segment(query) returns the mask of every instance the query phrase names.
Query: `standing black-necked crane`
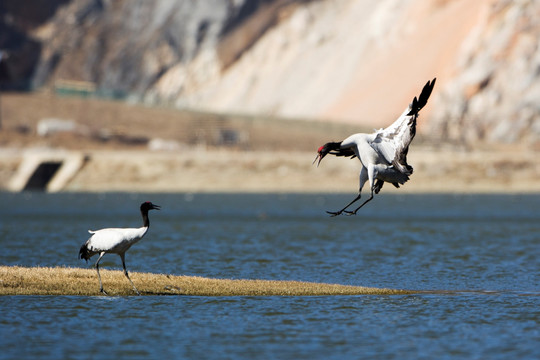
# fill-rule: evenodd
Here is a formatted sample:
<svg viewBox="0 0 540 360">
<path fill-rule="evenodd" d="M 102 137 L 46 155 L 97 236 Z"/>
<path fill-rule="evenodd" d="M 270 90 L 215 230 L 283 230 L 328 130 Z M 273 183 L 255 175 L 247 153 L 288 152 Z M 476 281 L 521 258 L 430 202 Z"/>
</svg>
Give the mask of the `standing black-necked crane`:
<svg viewBox="0 0 540 360">
<path fill-rule="evenodd" d="M 396 121 L 387 128 L 378 130 L 370 134 L 360 133 L 352 135 L 340 142 L 330 142 L 320 147 L 314 163 L 318 160 L 318 165 L 327 154 L 338 156 L 344 156 L 357 157 L 363 165 L 360 174 L 360 181 L 359 192 L 356 198 L 340 210 L 335 212 L 327 211 L 331 216 L 337 216 L 344 212 L 349 215 L 355 215 L 357 211 L 373 198 L 374 194 L 378 194 L 385 182 L 391 183 L 396 187 L 407 182 L 414 169 L 407 162 L 408 148 L 416 133 L 416 121 L 420 110 L 426 105 L 435 84 L 436 78 L 427 82 L 418 98 L 414 98 L 412 102 Z M 371 196 L 354 211 L 345 211 L 348 207 L 360 199 L 363 186 L 369 180 Z"/>
<path fill-rule="evenodd" d="M 141 295 L 130 278 L 125 263 L 125 252 L 134 244 L 141 240 L 148 230 L 150 224 L 148 214 L 149 210 L 159 210 L 160 206 L 152 204 L 151 202 L 145 202 L 141 204 L 140 209 L 143 220 L 143 226 L 139 228 L 107 228 L 95 231 L 89 230 L 92 235 L 81 247 L 79 253 L 79 258 L 88 261 L 93 255 L 100 254 L 95 266 L 97 271 L 100 287 L 100 293 L 108 294 L 104 291 L 99 271 L 99 263 L 102 257 L 107 253 L 118 254 L 122 261 L 124 273 L 138 295 Z"/>
</svg>

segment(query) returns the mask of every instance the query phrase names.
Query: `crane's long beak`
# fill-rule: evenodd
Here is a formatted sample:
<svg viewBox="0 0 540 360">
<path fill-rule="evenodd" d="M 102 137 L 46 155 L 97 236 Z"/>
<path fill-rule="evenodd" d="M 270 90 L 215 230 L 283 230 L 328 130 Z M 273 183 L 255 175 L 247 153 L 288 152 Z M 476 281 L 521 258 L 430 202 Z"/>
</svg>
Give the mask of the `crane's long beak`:
<svg viewBox="0 0 540 360">
<path fill-rule="evenodd" d="M 160 210 L 161 206 L 153 204 L 152 205 L 152 209 L 159 210 Z"/>
<path fill-rule="evenodd" d="M 312 164 L 312 165 L 316 163 L 317 162 L 317 167 L 318 167 L 323 157 L 320 153 L 318 153 Z M 318 160 L 318 162 L 316 161 Z"/>
</svg>

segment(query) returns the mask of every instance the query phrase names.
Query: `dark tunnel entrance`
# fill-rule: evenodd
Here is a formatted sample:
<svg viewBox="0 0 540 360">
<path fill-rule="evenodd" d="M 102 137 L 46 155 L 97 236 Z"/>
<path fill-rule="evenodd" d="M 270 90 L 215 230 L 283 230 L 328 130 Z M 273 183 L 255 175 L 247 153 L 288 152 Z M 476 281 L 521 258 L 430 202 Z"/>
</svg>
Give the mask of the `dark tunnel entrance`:
<svg viewBox="0 0 540 360">
<path fill-rule="evenodd" d="M 36 169 L 26 184 L 23 190 L 40 191 L 45 191 L 48 183 L 56 173 L 61 166 L 63 162 L 42 162 Z"/>
</svg>

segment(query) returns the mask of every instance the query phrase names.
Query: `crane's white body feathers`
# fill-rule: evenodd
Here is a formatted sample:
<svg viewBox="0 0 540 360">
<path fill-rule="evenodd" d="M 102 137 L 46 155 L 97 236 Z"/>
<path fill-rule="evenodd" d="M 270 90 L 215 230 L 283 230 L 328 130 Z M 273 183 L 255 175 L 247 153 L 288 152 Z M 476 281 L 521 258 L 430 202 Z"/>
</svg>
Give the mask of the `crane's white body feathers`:
<svg viewBox="0 0 540 360">
<path fill-rule="evenodd" d="M 95 231 L 89 230 L 88 231 L 92 236 L 86 241 L 85 245 L 92 254 L 91 256 L 104 251 L 108 253 L 112 253 L 119 254 L 124 253 L 134 244 L 141 240 L 148 230 L 148 227 L 142 227 L 140 228 L 107 228 Z"/>
<path fill-rule="evenodd" d="M 395 122 L 387 128 L 376 131 L 373 140 L 369 141 L 371 147 L 386 160 L 386 162 L 391 164 L 401 157 L 403 151 L 407 151 L 410 144 L 414 136 L 417 115 L 406 115 L 410 112 L 411 108 L 410 105 Z"/>
<path fill-rule="evenodd" d="M 409 180 L 409 176 L 412 172 L 412 168 L 405 161 L 409 145 L 414 135 L 416 120 L 416 115 L 412 116 L 406 116 L 410 109 L 410 105 L 397 120 L 387 128 L 378 130 L 372 134 L 358 133 L 350 136 L 341 142 L 341 149 L 351 149 L 362 164 L 362 170 L 360 174 L 360 191 L 368 180 L 372 186 L 376 179 L 386 182 L 397 184 L 403 184 Z"/>
<path fill-rule="evenodd" d="M 416 115 L 412 116 L 405 115 L 411 110 L 409 106 L 398 119 L 391 125 L 384 129 L 380 129 L 370 134 L 361 133 L 353 134 L 341 142 L 341 149 L 351 148 L 355 153 L 364 166 L 370 163 L 391 165 L 400 155 L 400 151 L 405 151 L 412 140 L 411 133 L 416 120 Z"/>
</svg>

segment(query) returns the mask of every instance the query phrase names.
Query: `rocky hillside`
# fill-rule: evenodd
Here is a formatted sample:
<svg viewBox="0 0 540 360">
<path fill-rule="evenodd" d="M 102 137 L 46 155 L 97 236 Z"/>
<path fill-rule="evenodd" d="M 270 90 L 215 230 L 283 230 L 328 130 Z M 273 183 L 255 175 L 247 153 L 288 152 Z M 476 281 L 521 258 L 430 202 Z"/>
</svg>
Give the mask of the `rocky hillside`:
<svg viewBox="0 0 540 360">
<path fill-rule="evenodd" d="M 490 142 L 515 143 L 517 142 L 540 149 L 540 1 L 497 1 L 484 8 L 481 16 L 464 41 L 453 65 L 451 76 L 441 90 L 433 106 L 438 111 L 433 113 L 431 127 L 439 137 L 470 145 L 482 140 Z"/>
<path fill-rule="evenodd" d="M 438 82 L 433 97 L 424 114 L 420 130 L 439 138 L 471 146 L 480 142 L 519 143 L 536 149 L 540 148 L 540 52 L 540 2 L 532 0 L 383 0 L 375 2 L 368 0 L 200 0 L 196 1 L 94 0 L 50 1 L 47 14 L 27 19 L 28 2 L 5 0 L 0 6 L 1 20 L 0 50 L 4 53 L 1 71 L 3 84 L 26 84 L 34 89 L 77 81 L 92 85 L 88 88 L 104 96 L 129 97 L 134 100 L 222 112 L 250 113 L 300 118 L 314 118 L 380 127 L 390 122 L 418 92 L 427 80 L 437 76 Z"/>
</svg>

